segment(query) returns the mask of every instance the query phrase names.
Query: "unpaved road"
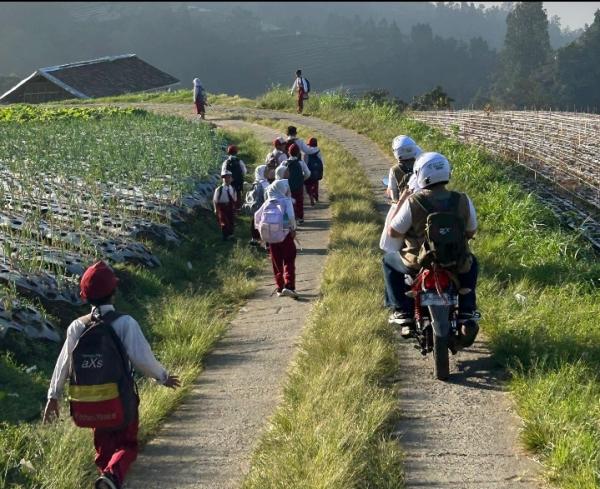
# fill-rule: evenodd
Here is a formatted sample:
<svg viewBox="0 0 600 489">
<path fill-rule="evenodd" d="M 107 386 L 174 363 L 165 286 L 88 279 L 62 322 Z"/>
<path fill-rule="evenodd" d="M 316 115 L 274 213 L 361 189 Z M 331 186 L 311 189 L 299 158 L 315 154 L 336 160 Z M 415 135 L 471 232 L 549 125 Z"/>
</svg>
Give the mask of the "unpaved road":
<svg viewBox="0 0 600 489">
<path fill-rule="evenodd" d="M 518 433 L 519 420 L 514 413 L 511 401 L 503 385 L 504 371 L 493 360 L 484 340 L 480 338 L 473 347 L 451 358 L 451 380 L 445 383 L 433 380 L 431 358 L 422 358 L 411 342 L 401 342 L 398 346 L 402 370 L 399 374 L 400 390 L 398 401 L 402 412 L 402 418 L 395 431 L 405 453 L 406 488 L 463 489 L 533 489 L 539 487 L 539 465 L 519 450 Z M 387 212 L 381 182 L 394 160 L 381 152 L 374 142 L 355 132 L 315 118 L 267 110 L 215 107 L 207 120 L 227 120 L 248 116 L 285 120 L 293 124 L 308 126 L 341 144 L 357 158 L 365 170 L 382 212 Z M 196 461 L 200 466 L 193 471 L 185 466 L 194 462 L 187 455 L 188 440 L 186 427 L 177 428 L 177 422 L 192 428 L 198 423 L 197 416 L 204 417 L 209 400 L 202 398 L 201 389 L 192 394 L 191 403 L 198 411 L 183 415 L 164 426 L 170 441 L 161 445 L 150 444 L 137 467 L 151 471 L 145 479 L 150 481 L 164 472 L 181 467 L 183 472 L 178 480 L 187 481 L 189 473 L 201 478 L 213 454 L 204 452 Z M 191 105 L 153 105 L 144 107 L 159 111 L 190 116 Z M 194 485 L 190 483 L 164 484 L 160 487 L 227 487 L 218 485 Z M 226 382 L 235 374 L 232 363 L 223 372 L 220 382 Z M 214 382 L 206 378 L 211 368 L 207 364 L 207 371 L 201 375 L 199 387 Z M 210 411 L 213 422 L 218 424 L 223 412 Z M 222 395 L 231 395 L 229 385 L 221 384 Z M 229 473 L 231 469 L 224 463 L 217 469 Z M 253 409 L 252 405 L 241 404 L 242 409 Z M 184 457 L 184 463 L 175 463 L 179 457 Z M 178 435 L 171 435 L 173 429 L 177 429 Z M 221 435 L 227 439 L 229 430 Z M 250 362 L 244 368 L 254 368 Z M 131 487 L 159 487 L 157 485 Z M 481 326 L 485 333 L 485 320 Z M 235 471 L 241 466 L 236 463 Z"/>
<path fill-rule="evenodd" d="M 316 207 L 306 206 L 305 221 L 298 233 L 303 249 L 298 251 L 296 289 L 301 297 L 298 301 L 272 295 L 275 285 L 269 261 L 262 276 L 258 277 L 259 288 L 232 323 L 225 337 L 206 358 L 203 371 L 180 408 L 167 420 L 156 438 L 146 445 L 133 467 L 126 484 L 127 489 L 201 489 L 231 489 L 239 486 L 249 467 L 249 458 L 255 444 L 279 401 L 286 370 L 296 351 L 298 339 L 309 315 L 312 304 L 319 296 L 321 274 L 328 247 L 330 215 L 326 192 Z M 270 143 L 278 134 L 274 130 L 241 121 L 214 121 L 220 126 L 235 129 L 251 129 L 262 141 Z"/>
</svg>

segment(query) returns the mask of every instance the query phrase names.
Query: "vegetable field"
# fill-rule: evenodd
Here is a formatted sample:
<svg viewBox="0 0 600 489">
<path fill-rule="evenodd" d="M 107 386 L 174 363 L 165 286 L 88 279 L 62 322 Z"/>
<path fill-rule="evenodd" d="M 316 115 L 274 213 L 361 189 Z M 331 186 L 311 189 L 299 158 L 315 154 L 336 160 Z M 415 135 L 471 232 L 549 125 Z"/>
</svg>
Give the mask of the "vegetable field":
<svg viewBox="0 0 600 489">
<path fill-rule="evenodd" d="M 580 232 L 600 251 L 600 221 L 592 216 L 600 214 L 600 115 L 561 112 L 511 111 L 494 112 L 476 111 L 429 111 L 411 113 L 412 117 L 437 127 L 447 134 L 453 134 L 463 141 L 480 144 L 492 152 L 509 158 L 533 173 L 535 177 L 553 183 L 551 187 L 528 184 L 529 190 L 535 193 L 570 227 Z M 590 208 L 592 215 L 581 208 L 582 203 Z"/>
<path fill-rule="evenodd" d="M 133 263 L 155 268 L 161 264 L 144 242 L 151 240 L 176 246 L 181 242 L 176 229 L 199 207 L 209 208 L 223 143 L 207 125 L 190 124 L 178 118 L 152 115 L 140 109 L 98 108 L 60 108 L 13 106 L 0 111 L 0 339 L 9 334 L 22 334 L 59 341 L 57 330 L 31 304 L 40 303 L 46 308 L 79 306 L 78 281 L 85 268 L 97 257 L 112 263 Z"/>
</svg>

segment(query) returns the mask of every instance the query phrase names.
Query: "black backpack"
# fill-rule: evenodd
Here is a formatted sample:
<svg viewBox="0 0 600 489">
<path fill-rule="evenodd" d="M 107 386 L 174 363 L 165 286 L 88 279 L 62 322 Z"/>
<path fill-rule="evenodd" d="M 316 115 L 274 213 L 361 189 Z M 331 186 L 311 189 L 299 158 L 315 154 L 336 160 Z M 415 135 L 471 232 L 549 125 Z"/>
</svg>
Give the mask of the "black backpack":
<svg viewBox="0 0 600 489">
<path fill-rule="evenodd" d="M 239 158 L 236 156 L 230 156 L 227 160 L 226 169 L 232 173 L 232 183 L 239 184 L 243 183 L 243 178 L 244 178 Z"/>
<path fill-rule="evenodd" d="M 101 316 L 88 316 L 83 319 L 86 327 L 76 344 L 72 353 L 69 392 L 70 412 L 76 425 L 80 427 L 101 429 L 109 431 L 123 429 L 136 417 L 139 399 L 131 365 L 122 343 L 111 324 L 122 315 L 113 310 Z"/>
<path fill-rule="evenodd" d="M 321 180 L 323 177 L 323 164 L 318 151 L 317 153 L 309 155 L 308 156 L 307 166 L 311 173 L 310 178 L 312 180 Z"/>
<path fill-rule="evenodd" d="M 459 206 L 461 194 L 457 192 L 451 192 L 450 198 L 446 201 L 433 203 L 423 198 L 422 194 L 414 194 L 414 199 L 427 213 L 425 233 L 425 241 L 419 257 L 420 265 L 424 267 L 429 267 L 434 264 L 444 268 L 455 269 L 461 266 L 467 256 L 465 224 L 459 213 Z"/>
<path fill-rule="evenodd" d="M 284 165 L 288 167 L 289 173 L 288 181 L 290 189 L 293 192 L 297 191 L 301 189 L 304 183 L 304 175 L 302 169 L 301 162 L 297 159 L 289 159 L 284 162 Z"/>
</svg>

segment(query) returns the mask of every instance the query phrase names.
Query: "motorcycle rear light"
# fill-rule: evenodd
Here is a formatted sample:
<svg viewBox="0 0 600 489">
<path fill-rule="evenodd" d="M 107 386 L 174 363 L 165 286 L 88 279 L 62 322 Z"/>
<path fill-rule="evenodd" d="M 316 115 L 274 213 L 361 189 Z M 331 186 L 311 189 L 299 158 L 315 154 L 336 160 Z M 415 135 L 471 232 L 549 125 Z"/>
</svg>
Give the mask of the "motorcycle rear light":
<svg viewBox="0 0 600 489">
<path fill-rule="evenodd" d="M 448 288 L 451 282 L 450 277 L 446 271 L 442 270 L 430 271 L 432 270 L 425 270 L 424 275 L 423 286 L 424 290 L 444 290 Z"/>
</svg>

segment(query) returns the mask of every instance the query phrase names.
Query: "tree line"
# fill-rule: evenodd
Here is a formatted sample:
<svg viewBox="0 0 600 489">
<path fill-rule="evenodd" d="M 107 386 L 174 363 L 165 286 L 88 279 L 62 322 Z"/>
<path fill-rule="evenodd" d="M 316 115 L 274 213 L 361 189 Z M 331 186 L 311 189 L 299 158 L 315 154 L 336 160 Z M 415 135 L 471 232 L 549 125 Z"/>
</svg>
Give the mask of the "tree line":
<svg viewBox="0 0 600 489">
<path fill-rule="evenodd" d="M 301 68 L 311 82 L 313 91 L 333 90 L 341 86 L 362 94 L 378 89 L 401 101 L 411 102 L 439 88 L 456 107 L 482 107 L 488 104 L 504 108 L 543 107 L 584 110 L 598 107 L 600 74 L 596 61 L 600 54 L 600 21 L 597 13 L 594 22 L 581 33 L 561 29 L 558 18 L 549 19 L 540 2 L 521 2 L 488 9 L 464 2 L 460 4 L 423 2 L 358 4 L 234 3 L 229 4 L 176 2 L 147 4 L 98 2 L 84 4 L 4 3 L 0 12 L 0 75 L 27 75 L 37 68 L 104 56 L 134 52 L 152 64 L 180 79 L 185 88 L 198 76 L 209 91 L 235 93 L 246 96 L 257 96 L 274 84 L 291 85 L 295 70 Z"/>
</svg>

